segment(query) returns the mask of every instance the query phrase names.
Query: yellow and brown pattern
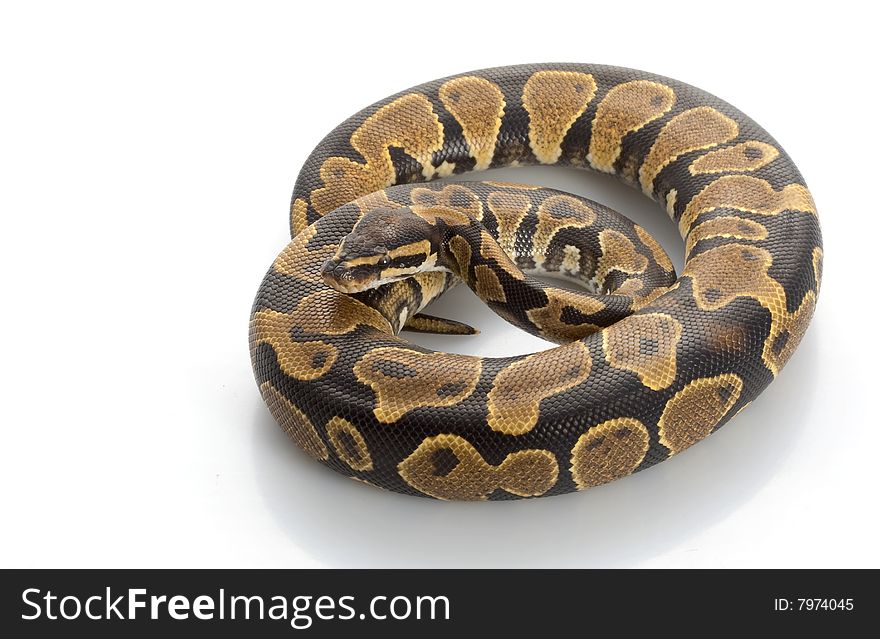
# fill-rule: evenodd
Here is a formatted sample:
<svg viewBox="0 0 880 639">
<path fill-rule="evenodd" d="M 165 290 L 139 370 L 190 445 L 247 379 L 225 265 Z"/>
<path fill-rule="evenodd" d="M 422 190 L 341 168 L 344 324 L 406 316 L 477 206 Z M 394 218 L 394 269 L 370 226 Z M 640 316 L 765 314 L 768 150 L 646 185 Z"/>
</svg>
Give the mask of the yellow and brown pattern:
<svg viewBox="0 0 880 639">
<path fill-rule="evenodd" d="M 721 216 L 706 221 L 694 227 L 688 235 L 685 248 L 686 254 L 690 254 L 696 244 L 700 241 L 715 238 L 722 238 L 759 241 L 768 238 L 768 232 L 766 227 L 759 223 L 744 217 L 734 216 Z"/>
<path fill-rule="evenodd" d="M 548 300 L 544 306 L 527 310 L 526 315 L 538 330 L 539 334 L 549 340 L 563 343 L 580 339 L 599 330 L 602 327 L 586 319 L 601 312 L 607 307 L 601 300 L 563 289 L 550 289 L 543 290 Z M 572 319 L 577 317 L 580 321 Z"/>
<path fill-rule="evenodd" d="M 479 253 L 482 259 L 493 262 L 503 271 L 512 278 L 520 280 L 524 279 L 523 273 L 516 265 L 508 254 L 504 252 L 491 235 L 486 230 L 482 230 L 481 234 L 480 249 Z"/>
<path fill-rule="evenodd" d="M 300 198 L 296 198 L 291 205 L 291 226 L 294 236 L 301 234 L 307 227 L 308 225 L 307 213 L 308 215 L 308 202 Z"/>
<path fill-rule="evenodd" d="M 540 163 L 553 164 L 558 160 L 562 152 L 562 142 L 570 128 L 584 112 L 595 94 L 596 84 L 591 75 L 582 73 L 562 71 L 539 71 L 529 78 L 523 90 L 522 103 L 529 115 L 529 140 L 531 148 Z"/>
<path fill-rule="evenodd" d="M 670 315 L 662 313 L 643 313 L 626 318 L 603 331 L 603 348 L 607 363 L 614 368 L 629 371 L 637 375 L 645 386 L 656 391 L 669 387 L 677 376 L 677 350 L 682 334 L 682 327 L 680 322 Z"/>
<path fill-rule="evenodd" d="M 458 275 L 466 280 L 471 261 L 472 255 L 471 245 L 463 238 L 459 236 L 455 236 L 449 240 L 449 250 L 454 260 Z"/>
<path fill-rule="evenodd" d="M 488 396 L 488 408 L 487 425 L 494 431 L 512 435 L 521 435 L 533 429 L 537 423 L 540 413 L 540 404 L 542 400 L 565 391 L 583 382 L 589 377 L 592 367 L 592 359 L 588 348 L 580 342 L 575 342 L 550 351 L 539 352 L 518 360 L 501 370 L 495 378 Z"/>
<path fill-rule="evenodd" d="M 279 312 L 271 310 L 260 310 L 252 318 L 251 325 L 252 343 L 257 344 L 269 344 L 276 354 L 281 371 L 286 375 L 297 380 L 306 381 L 317 379 L 327 374 L 336 361 L 339 351 L 333 344 L 318 338 L 305 341 L 292 339 L 291 331 L 303 318 L 296 314 Z"/>
<path fill-rule="evenodd" d="M 326 460 L 329 452 L 308 416 L 298 408 L 280 391 L 267 381 L 260 385 L 260 391 L 272 415 L 285 432 L 303 451 L 316 460 Z"/>
<path fill-rule="evenodd" d="M 273 264 L 273 271 L 304 280 L 308 280 L 318 276 L 320 265 L 336 251 L 335 243 L 322 244 L 319 242 L 317 247 L 312 246 L 318 231 L 315 227 L 310 226 L 296 236 L 292 242 L 287 246 L 275 260 Z"/>
<path fill-rule="evenodd" d="M 710 152 L 694 160 L 689 166 L 689 170 L 692 175 L 732 172 L 746 172 L 755 171 L 769 164 L 779 156 L 779 152 L 773 145 L 757 141 L 750 141 L 737 144 L 730 147 Z"/>
<path fill-rule="evenodd" d="M 389 329 L 389 324 L 379 311 L 351 297 L 335 295 L 331 289 L 317 291 L 306 296 L 300 301 L 295 312 L 289 315 L 296 318 L 290 327 L 296 327 L 309 334 L 339 335 L 349 333 L 360 325 L 369 326 L 386 333 Z M 316 307 L 325 311 L 319 314 L 308 312 Z"/>
<path fill-rule="evenodd" d="M 639 171 L 640 184 L 647 195 L 652 195 L 655 178 L 660 171 L 682 155 L 692 151 L 711 148 L 734 139 L 738 133 L 738 125 L 734 120 L 711 107 L 703 106 L 690 109 L 672 118 L 660 131 Z"/>
<path fill-rule="evenodd" d="M 472 220 L 481 220 L 483 215 L 482 202 L 469 187 L 458 184 L 449 184 L 440 190 L 418 187 L 412 190 L 410 195 L 413 210 L 417 212 L 428 211 L 447 211 L 447 222 L 451 224 L 464 224 Z"/>
<path fill-rule="evenodd" d="M 786 311 L 778 318 L 773 323 L 770 335 L 765 342 L 762 356 L 766 364 L 773 374 L 777 374 L 788 361 L 801 341 L 804 335 L 815 310 L 816 300 L 816 294 L 812 291 L 808 291 L 797 310 L 791 313 Z"/>
<path fill-rule="evenodd" d="M 516 232 L 532 207 L 532 200 L 527 194 L 503 191 L 497 191 L 490 194 L 487 198 L 487 206 L 496 218 L 498 226 L 498 244 L 515 259 L 515 242 Z"/>
<path fill-rule="evenodd" d="M 491 267 L 482 264 L 474 267 L 474 292 L 483 300 L 488 302 L 507 303 L 505 290 L 495 272 Z"/>
<path fill-rule="evenodd" d="M 614 173 L 614 165 L 620 155 L 624 138 L 629 134 L 638 131 L 670 110 L 675 100 L 674 91 L 669 87 L 659 83 L 645 80 L 635 80 L 612 87 L 599 104 L 592 126 L 592 134 L 587 157 L 590 166 L 597 170 L 609 173 Z"/>
<path fill-rule="evenodd" d="M 311 204 L 322 215 L 346 203 L 389 186 L 394 183 L 396 173 L 389 150 L 392 146 L 400 148 L 422 165 L 424 177 L 431 177 L 434 172 L 431 155 L 440 150 L 443 143 L 443 127 L 430 102 L 424 95 L 414 93 L 403 96 L 383 107 L 365 121 L 351 136 L 351 145 L 366 161 L 361 163 L 342 157 L 330 157 L 321 165 L 320 176 L 325 186 L 315 190 L 311 197 Z"/>
<path fill-rule="evenodd" d="M 439 80 L 397 94 L 355 114 L 322 141 L 304 166 L 290 204 L 292 239 L 263 281 L 251 317 L 251 354 L 259 388 L 275 420 L 308 455 L 364 483 L 405 493 L 445 499 L 508 499 L 556 494 L 603 484 L 655 464 L 706 437 L 758 395 L 792 357 L 816 308 L 824 258 L 815 204 L 795 165 L 768 133 L 730 105 L 689 85 L 643 72 L 597 65 L 551 64 L 486 69 Z M 597 203 L 539 187 L 493 181 L 415 184 L 476 169 L 527 164 L 557 164 L 611 173 L 658 199 L 684 239 L 684 270 L 677 281 L 670 258 L 650 234 Z M 477 357 L 418 349 L 396 335 L 403 327 L 462 336 L 476 331 L 461 323 L 421 314 L 423 309 L 461 279 L 504 320 L 562 346 L 513 358 Z M 586 287 L 586 292 L 554 286 L 539 277 L 559 277 Z M 571 474 L 559 478 L 560 460 Z M 344 275 L 358 285 L 342 286 Z"/>
<path fill-rule="evenodd" d="M 668 272 L 673 272 L 674 268 L 670 259 L 657 240 L 644 229 L 640 226 L 635 226 L 634 229 L 636 234 L 641 242 L 649 251 L 655 262 L 664 270 Z"/>
<path fill-rule="evenodd" d="M 650 436 L 644 424 L 635 418 L 622 417 L 605 421 L 590 428 L 578 440 L 571 452 L 571 463 L 570 470 L 577 487 L 582 490 L 607 483 L 630 474 L 641 464 L 649 448 Z"/>
<path fill-rule="evenodd" d="M 457 435 L 445 434 L 427 438 L 398 467 L 399 474 L 408 484 L 420 492 L 439 499 L 452 500 L 485 500 L 493 492 L 499 489 L 520 497 L 533 497 L 545 494 L 558 480 L 558 464 L 554 455 L 548 451 L 527 449 L 510 454 L 498 466 L 489 464 L 467 440 Z"/>
<path fill-rule="evenodd" d="M 476 76 L 467 76 L 453 79 L 443 84 L 439 90 L 439 96 L 444 106 L 455 118 L 461 126 L 471 157 L 476 160 L 475 170 L 488 169 L 493 156 L 504 113 L 505 103 L 504 95 L 497 85 L 483 78 Z"/>
<path fill-rule="evenodd" d="M 670 450 L 672 454 L 679 453 L 710 434 L 718 425 L 736 403 L 743 389 L 743 380 L 734 373 L 726 373 L 714 377 L 697 379 L 689 383 L 669 400 L 658 423 L 660 442 Z"/>
<path fill-rule="evenodd" d="M 823 270 L 823 261 L 824 255 L 822 247 L 814 247 L 812 255 L 812 260 L 816 292 L 818 292 L 821 286 Z"/>
<path fill-rule="evenodd" d="M 481 363 L 479 358 L 459 355 L 420 352 L 404 348 L 386 347 L 372 350 L 354 365 L 353 371 L 359 382 L 370 387 L 375 393 L 376 405 L 373 411 L 379 422 L 393 423 L 412 410 L 423 407 L 449 407 L 466 399 L 474 390 L 480 375 Z"/>
<path fill-rule="evenodd" d="M 596 212 L 580 199 L 566 195 L 556 195 L 548 198 L 542 202 L 537 211 L 537 225 L 533 239 L 533 253 L 535 264 L 539 267 L 543 264 L 547 257 L 552 239 L 559 231 L 565 228 L 585 228 L 593 224 L 596 219 Z"/>
<path fill-rule="evenodd" d="M 746 175 L 731 175 L 721 177 L 709 184 L 688 203 L 679 221 L 679 228 L 682 235 L 686 236 L 696 219 L 702 214 L 718 209 L 732 209 L 764 216 L 773 216 L 787 210 L 809 213 L 815 213 L 815 206 L 808 190 L 801 184 L 786 185 L 781 191 L 774 190 L 770 183 L 763 179 Z"/>
<path fill-rule="evenodd" d="M 634 242 L 619 231 L 612 229 L 607 229 L 599 232 L 599 239 L 601 250 L 601 255 L 598 261 L 595 279 L 603 287 L 610 272 L 615 271 L 632 275 L 643 273 L 648 266 L 648 259 L 637 251 Z"/>
<path fill-rule="evenodd" d="M 326 425 L 327 436 L 337 454 L 348 466 L 357 471 L 369 471 L 373 469 L 373 462 L 366 442 L 363 436 L 351 422 L 342 417 L 334 416 Z"/>
<path fill-rule="evenodd" d="M 771 313 L 771 332 L 763 346 L 762 357 L 769 370 L 775 375 L 780 370 L 800 341 L 812 315 L 815 304 L 815 292 L 809 291 L 797 311 L 791 313 L 787 311 L 787 295 L 785 289 L 768 273 L 772 263 L 772 254 L 765 249 L 743 244 L 734 243 L 720 246 L 701 253 L 691 259 L 683 274 L 690 277 L 694 283 L 694 295 L 698 306 L 704 310 L 715 311 L 724 307 L 738 297 L 749 297 L 755 299 Z"/>
</svg>

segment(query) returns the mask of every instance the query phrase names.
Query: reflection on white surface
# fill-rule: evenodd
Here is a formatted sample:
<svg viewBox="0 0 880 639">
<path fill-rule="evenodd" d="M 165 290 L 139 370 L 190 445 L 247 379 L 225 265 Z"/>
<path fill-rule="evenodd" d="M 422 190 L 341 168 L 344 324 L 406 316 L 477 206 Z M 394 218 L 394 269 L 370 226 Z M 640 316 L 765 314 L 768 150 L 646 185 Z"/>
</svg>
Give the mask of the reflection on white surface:
<svg viewBox="0 0 880 639">
<path fill-rule="evenodd" d="M 535 500 L 465 503 L 421 499 L 372 488 L 332 472 L 299 451 L 275 424 L 259 400 L 255 400 L 253 461 L 258 485 L 277 523 L 296 545 L 330 567 L 499 567 L 512 566 L 555 567 L 631 565 L 685 542 L 700 531 L 718 523 L 772 479 L 796 443 L 817 395 L 813 382 L 817 359 L 814 339 L 807 339 L 795 356 L 795 362 L 751 406 L 715 434 L 674 458 L 637 474 L 589 491 Z"/>
<path fill-rule="evenodd" d="M 716 434 L 673 459 L 638 474 L 590 491 L 543 499 L 513 502 L 449 503 L 408 497 L 371 488 L 331 472 L 298 451 L 277 428 L 262 404 L 255 400 L 254 467 L 266 504 L 291 541 L 328 566 L 459 566 L 596 566 L 630 565 L 679 545 L 724 518 L 768 483 L 799 438 L 801 427 L 816 397 L 816 330 L 811 330 L 789 367 L 753 404 Z M 493 314 L 465 287 L 456 288 L 431 307 L 431 314 L 463 320 L 481 329 L 480 336 L 445 337 L 405 333 L 405 338 L 437 350 L 493 356 L 504 356 L 549 348 L 553 345 L 515 329 Z M 493 172 L 492 178 L 538 183 L 586 195 L 616 209 L 653 232 L 681 269 L 682 243 L 673 226 L 656 204 L 609 178 L 576 171 L 522 169 Z"/>
</svg>

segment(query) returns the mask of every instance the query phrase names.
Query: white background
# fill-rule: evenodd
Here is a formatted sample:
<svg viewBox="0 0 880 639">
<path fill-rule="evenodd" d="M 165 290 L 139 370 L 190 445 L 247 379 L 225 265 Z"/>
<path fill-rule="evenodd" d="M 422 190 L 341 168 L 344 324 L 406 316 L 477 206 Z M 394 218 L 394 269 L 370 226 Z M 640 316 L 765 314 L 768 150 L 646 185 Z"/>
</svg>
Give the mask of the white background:
<svg viewBox="0 0 880 639">
<path fill-rule="evenodd" d="M 869 566 L 878 567 L 878 363 L 876 305 L 878 264 L 876 18 L 862 13 L 870 3 L 749 3 L 591 2 L 438 3 L 251 2 L 21 3 L 0 13 L 0 160 L 2 311 L 1 566 Z M 799 350 L 773 385 L 725 429 L 666 464 L 587 493 L 515 503 L 440 503 L 373 490 L 326 470 L 299 452 L 270 419 L 253 381 L 246 342 L 250 305 L 264 272 L 286 243 L 288 199 L 299 167 L 322 136 L 354 111 L 403 88 L 449 74 L 489 66 L 538 61 L 600 62 L 646 69 L 692 83 L 729 100 L 765 126 L 797 161 L 818 203 L 825 239 L 825 278 L 817 314 Z M 507 170 L 494 177 L 536 182 L 581 193 L 615 207 L 653 231 L 681 265 L 682 242 L 656 206 L 610 179 L 564 170 Z M 478 338 L 419 338 L 419 343 L 456 352 L 502 355 L 550 347 L 499 320 L 463 288 L 437 304 L 437 313 L 474 323 L 484 331 Z"/>
</svg>

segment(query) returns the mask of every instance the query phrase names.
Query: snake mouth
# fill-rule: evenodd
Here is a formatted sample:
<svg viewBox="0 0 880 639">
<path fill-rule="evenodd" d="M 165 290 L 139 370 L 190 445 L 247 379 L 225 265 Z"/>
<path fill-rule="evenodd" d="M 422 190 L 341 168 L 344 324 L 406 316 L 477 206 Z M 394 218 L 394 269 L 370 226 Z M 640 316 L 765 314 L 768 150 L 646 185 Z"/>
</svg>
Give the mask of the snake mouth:
<svg viewBox="0 0 880 639">
<path fill-rule="evenodd" d="M 351 294 L 377 288 L 383 285 L 404 279 L 409 276 L 404 274 L 384 277 L 380 277 L 375 267 L 364 265 L 352 266 L 336 258 L 330 258 L 322 265 L 320 274 L 325 284 L 342 293 Z"/>
<path fill-rule="evenodd" d="M 356 279 L 354 270 L 344 262 L 334 258 L 330 258 L 321 267 L 320 274 L 324 282 L 329 286 L 340 292 L 347 293 L 355 293 L 369 286 L 369 278 L 362 276 Z"/>
</svg>

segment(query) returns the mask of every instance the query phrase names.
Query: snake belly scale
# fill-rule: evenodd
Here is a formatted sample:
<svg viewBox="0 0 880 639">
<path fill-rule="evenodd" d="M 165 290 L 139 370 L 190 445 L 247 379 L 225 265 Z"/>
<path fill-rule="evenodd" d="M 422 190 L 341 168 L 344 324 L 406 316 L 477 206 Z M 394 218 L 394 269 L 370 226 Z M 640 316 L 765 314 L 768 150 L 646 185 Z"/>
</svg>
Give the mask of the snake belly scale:
<svg viewBox="0 0 880 639">
<path fill-rule="evenodd" d="M 554 495 L 603 484 L 664 461 L 717 430 L 756 397 L 786 364 L 803 336 L 815 308 L 822 268 L 822 243 L 814 202 L 797 168 L 773 138 L 740 111 L 708 93 L 677 81 L 632 69 L 582 64 L 538 64 L 487 69 L 446 78 L 406 90 L 368 107 L 338 126 L 312 151 L 296 183 L 289 216 L 293 240 L 274 261 L 257 294 L 250 321 L 251 357 L 259 388 L 275 420 L 307 454 L 348 477 L 397 492 L 443 499 L 492 500 Z M 677 278 L 663 248 L 641 228 L 603 206 L 575 196 L 527 185 L 492 182 L 431 182 L 437 178 L 490 168 L 538 164 L 580 167 L 614 175 L 656 200 L 678 227 L 685 244 L 685 267 Z M 466 325 L 421 314 L 422 309 L 458 282 L 464 282 L 497 314 L 519 327 L 561 345 L 518 357 L 488 358 L 429 351 L 397 336 L 402 329 L 452 333 L 472 332 Z M 534 275 L 556 276 L 582 284 L 583 292 L 552 286 Z"/>
</svg>

